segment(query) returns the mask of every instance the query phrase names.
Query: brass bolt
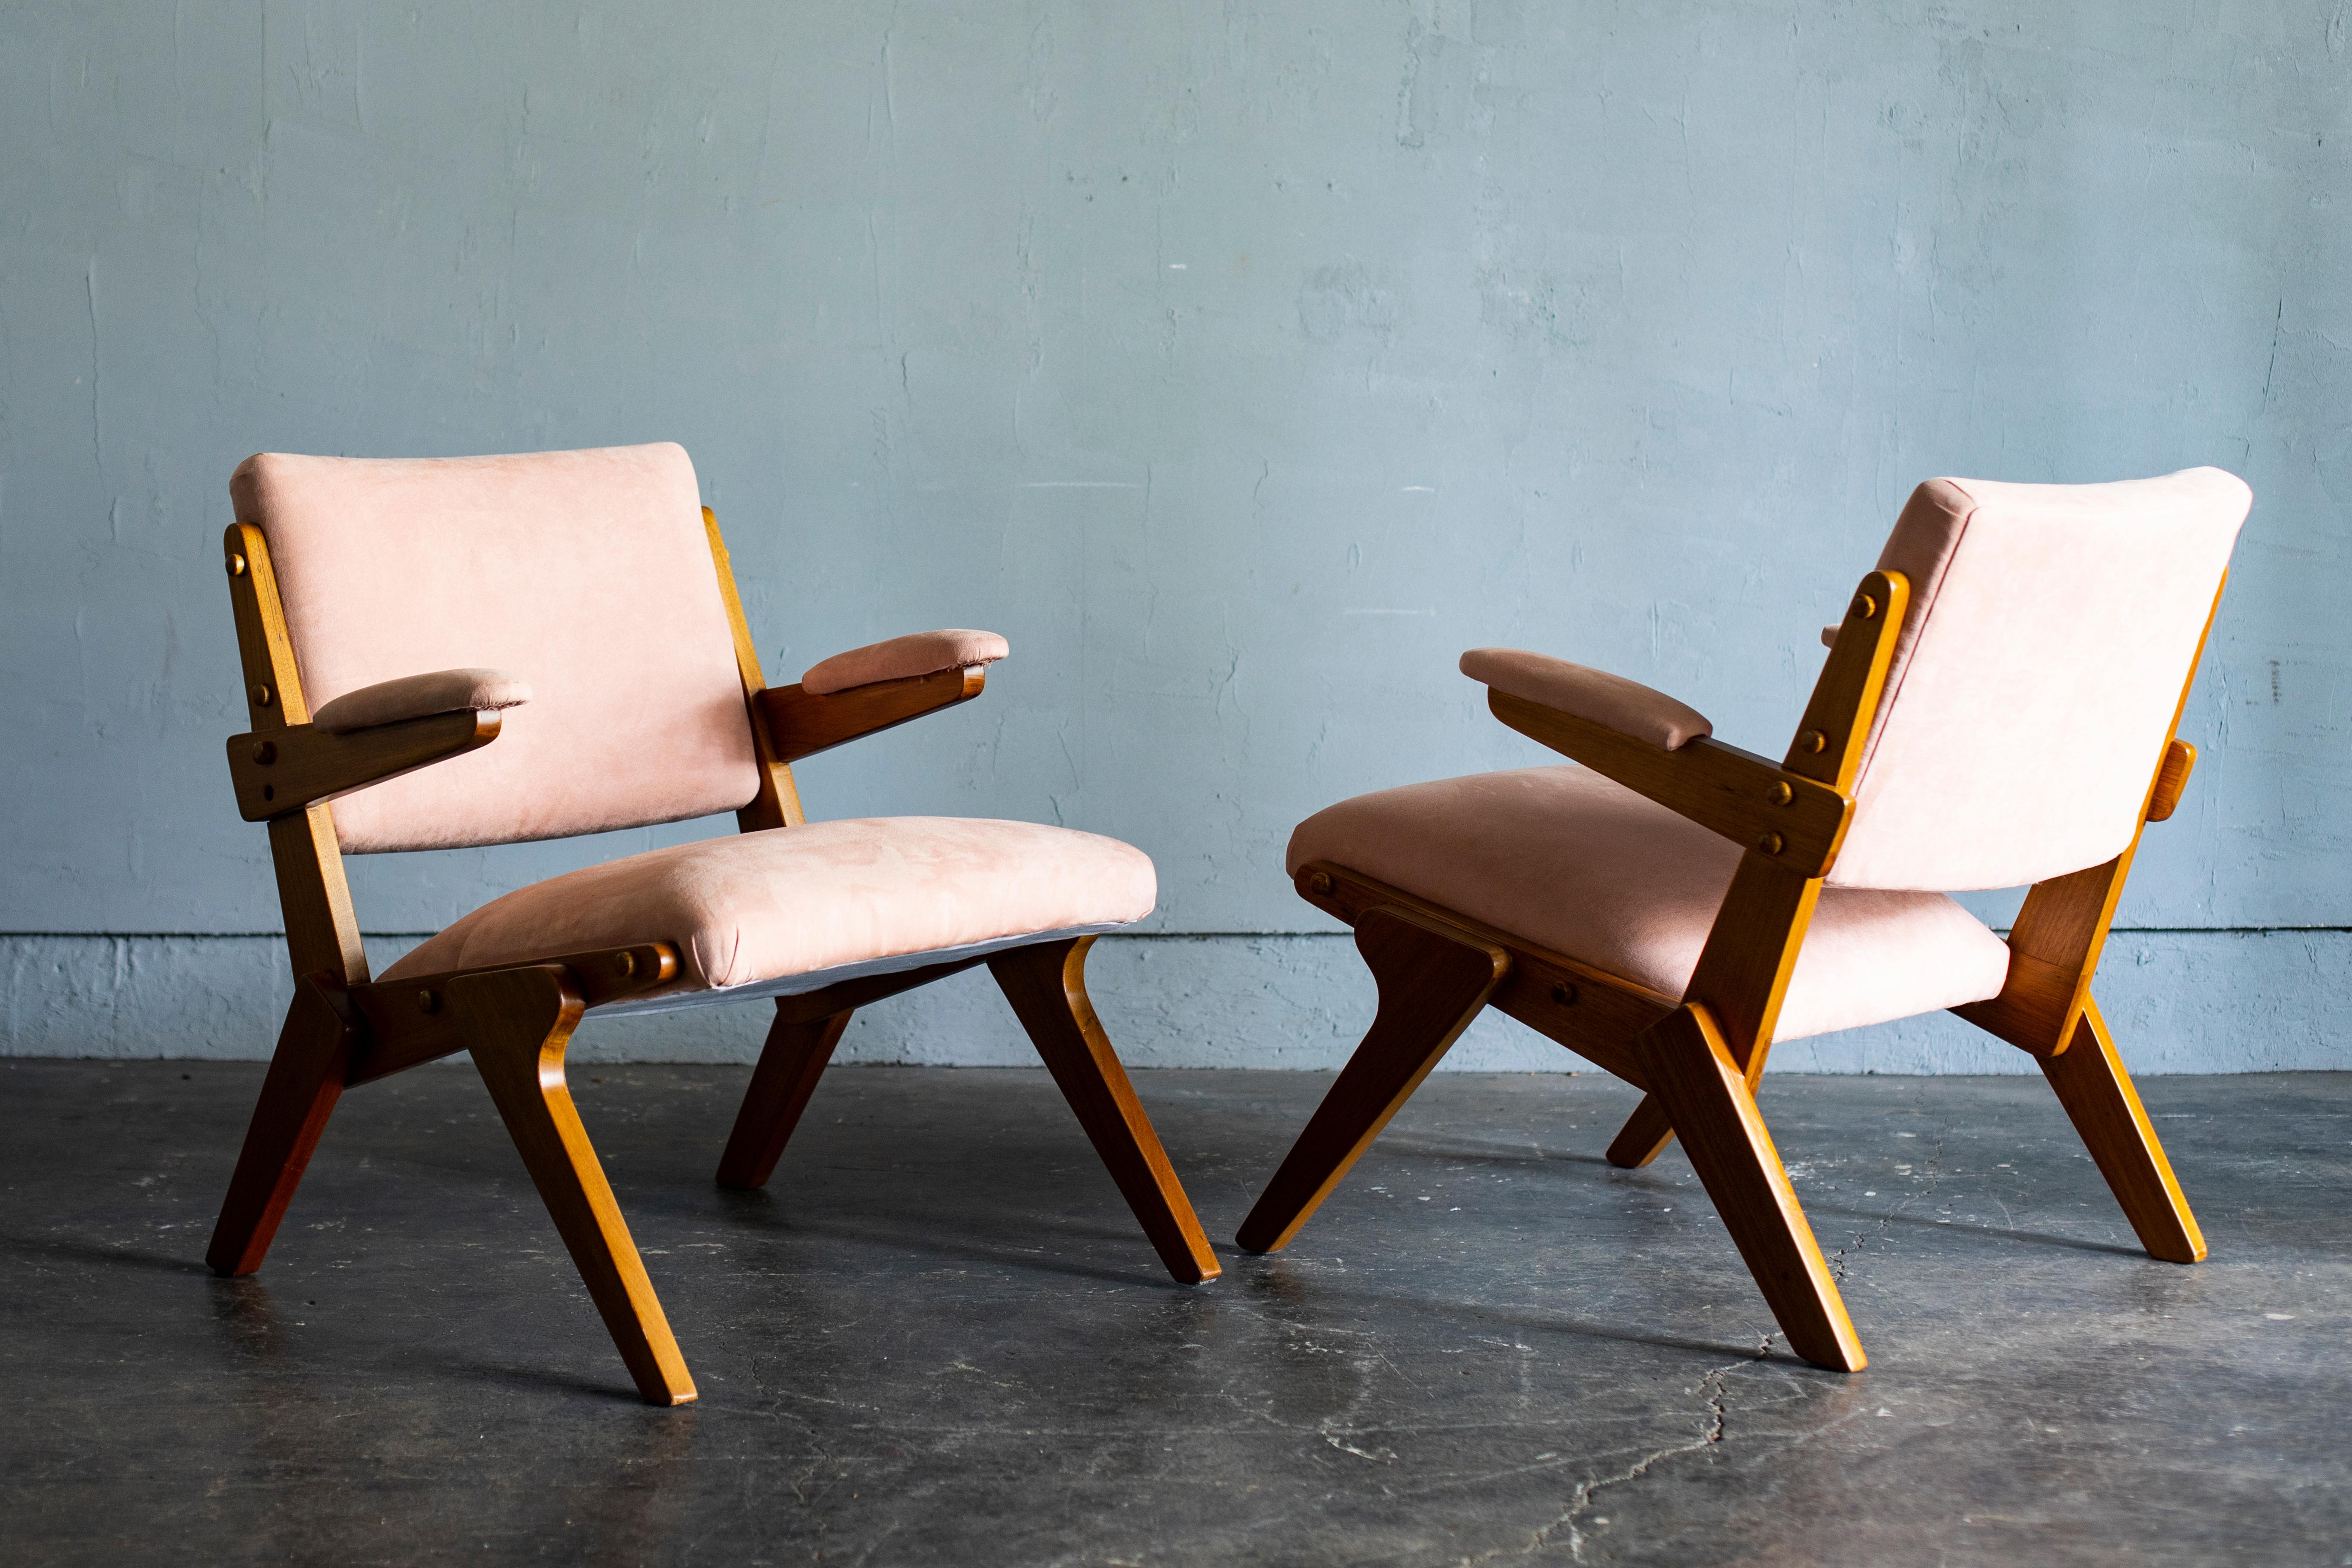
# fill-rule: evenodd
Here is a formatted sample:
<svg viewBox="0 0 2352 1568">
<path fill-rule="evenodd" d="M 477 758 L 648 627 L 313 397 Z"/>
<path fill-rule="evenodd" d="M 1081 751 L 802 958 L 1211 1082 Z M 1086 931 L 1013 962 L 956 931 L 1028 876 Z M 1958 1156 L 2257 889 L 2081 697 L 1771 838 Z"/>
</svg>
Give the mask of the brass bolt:
<svg viewBox="0 0 2352 1568">
<path fill-rule="evenodd" d="M 1849 612 L 1855 617 L 1862 620 L 1874 619 L 1879 609 L 1874 598 L 1867 594 L 1857 594 Z"/>
<path fill-rule="evenodd" d="M 1308 890 L 1318 894 L 1328 894 L 1333 889 L 1332 878 L 1326 873 L 1317 872 L 1308 876 Z"/>
<path fill-rule="evenodd" d="M 233 552 L 226 557 L 226 564 L 228 574 L 233 577 L 244 574 L 247 569 L 247 559 L 242 554 Z"/>
<path fill-rule="evenodd" d="M 273 742 L 267 740 L 256 741 L 251 749 L 252 759 L 255 763 L 265 766 L 273 763 L 276 756 L 276 749 Z"/>
<path fill-rule="evenodd" d="M 429 988 L 420 989 L 417 995 L 417 1000 L 421 1013 L 431 1014 L 438 1010 L 439 999 L 436 993 Z"/>
<path fill-rule="evenodd" d="M 1826 749 L 1828 738 L 1823 731 L 1817 729 L 1808 729 L 1801 732 L 1798 738 L 1798 745 L 1804 750 L 1814 753 L 1821 753 Z"/>
<path fill-rule="evenodd" d="M 1784 806 L 1790 804 L 1793 798 L 1793 789 L 1786 780 L 1779 780 L 1770 785 L 1767 792 L 1769 800 L 1774 805 Z"/>
<path fill-rule="evenodd" d="M 270 687 L 265 684 L 253 687 L 250 695 L 255 706 L 266 707 L 272 704 L 273 695 Z"/>
<path fill-rule="evenodd" d="M 1785 846 L 1785 841 L 1780 833 L 1769 831 L 1760 838 L 1758 848 L 1766 855 L 1779 855 Z"/>
<path fill-rule="evenodd" d="M 1575 1003 L 1578 998 L 1578 991 L 1576 986 L 1564 982 L 1554 984 L 1550 992 L 1551 999 L 1557 1004 L 1562 1006 L 1570 1006 Z"/>
<path fill-rule="evenodd" d="M 623 979 L 627 979 L 635 975 L 637 966 L 635 955 L 631 952 L 625 951 L 616 955 L 614 960 L 613 967 L 616 974 Z"/>
</svg>

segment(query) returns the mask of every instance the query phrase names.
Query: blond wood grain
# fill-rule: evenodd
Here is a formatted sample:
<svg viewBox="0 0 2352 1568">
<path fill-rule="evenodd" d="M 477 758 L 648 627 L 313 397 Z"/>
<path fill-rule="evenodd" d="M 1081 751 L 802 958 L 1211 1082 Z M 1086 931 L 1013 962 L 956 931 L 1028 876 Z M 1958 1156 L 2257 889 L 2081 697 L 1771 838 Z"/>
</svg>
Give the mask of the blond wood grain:
<svg viewBox="0 0 2352 1568">
<path fill-rule="evenodd" d="M 1654 1095 L 1683 1138 L 1689 1159 L 1796 1354 L 1815 1364 L 1841 1372 L 1862 1371 L 1867 1360 L 1836 1286 L 1751 1094 L 1744 1067 L 1735 1060 L 1705 1006 L 1687 1004 L 1643 1036 L 1638 1045 Z"/>
<path fill-rule="evenodd" d="M 767 690 L 762 665 L 742 606 L 729 552 L 713 510 L 707 507 L 701 510 L 721 594 L 727 611 L 760 773 L 759 794 L 738 812 L 739 831 L 751 831 L 802 824 L 806 820 L 788 761 L 778 756 L 758 698 Z"/>
<path fill-rule="evenodd" d="M 1488 1002 L 1565 1048 L 1639 1088 L 1644 1085 L 1630 1046 L 1633 1038 L 1674 1010 L 1676 1001 L 1624 978 L 1572 959 L 1331 862 L 1316 862 L 1301 867 L 1293 881 L 1301 898 L 1352 925 L 1371 910 L 1384 906 L 1406 911 L 1441 927 L 1464 932 L 1477 943 L 1503 949 L 1511 956 L 1510 967 Z"/>
<path fill-rule="evenodd" d="M 740 1190 L 754 1190 L 767 1184 L 854 1013 L 847 1009 L 806 1020 L 779 1015 L 772 1026 L 726 1145 L 715 1177 L 719 1186 Z"/>
<path fill-rule="evenodd" d="M 756 700 L 780 758 L 795 761 L 978 697 L 985 688 L 984 668 L 974 666 L 870 684 L 821 695 L 809 694 L 800 685 L 765 689 Z"/>
<path fill-rule="evenodd" d="M 346 1082 L 353 1087 L 469 1049 L 473 1042 L 463 1014 L 446 1004 L 450 983 L 459 978 L 519 967 L 508 964 L 413 976 L 403 979 L 352 987 L 346 994 L 349 1006 L 364 1026 L 362 1042 L 352 1061 Z M 585 1008 L 592 1009 L 642 994 L 676 979 L 681 968 L 677 949 L 670 943 L 646 943 L 550 956 L 530 967 L 556 966 L 566 970 Z"/>
<path fill-rule="evenodd" d="M 1771 855 L 1802 873 L 1823 867 L 1832 859 L 1846 829 L 1852 804 L 1835 790 L 1774 766 L 1767 759 L 1708 737 L 1699 737 L 1671 752 L 1588 720 L 1496 690 L 1489 690 L 1489 708 L 1501 722 L 1748 850 L 1775 843 Z"/>
<path fill-rule="evenodd" d="M 304 977 L 297 986 L 206 1253 L 207 1265 L 223 1276 L 250 1275 L 261 1265 L 346 1082 L 346 1070 L 359 1037 L 352 1019 L 331 999 L 325 975 Z"/>
<path fill-rule="evenodd" d="M 369 978 L 368 963 L 352 906 L 330 807 L 320 804 L 269 822 L 268 835 L 292 971 L 298 977 L 324 971 L 338 987 L 364 982 Z M 259 738 L 310 720 L 265 536 L 255 527 L 232 523 L 225 532 L 224 552 L 252 732 Z"/>
<path fill-rule="evenodd" d="M 1705 1004 L 1751 1089 L 1763 1072 L 1774 1029 L 1823 883 L 1788 856 L 1767 856 L 1752 851 L 1743 856 L 1695 969 L 1686 998 Z M 1872 717 L 1876 712 L 1907 605 L 1908 582 L 1902 573 L 1873 571 L 1859 583 L 1782 766 L 1847 800 L 1860 768 Z M 1644 1102 L 1610 1145 L 1606 1157 L 1620 1167 L 1644 1166 L 1663 1152 L 1674 1132 L 1662 1106 Z"/>
<path fill-rule="evenodd" d="M 457 711 L 331 735 L 308 724 L 233 736 L 226 744 L 227 758 L 239 813 L 247 822 L 272 820 L 484 747 L 498 737 L 502 724 L 498 711 Z"/>
<path fill-rule="evenodd" d="M 2203 1236 L 2095 1000 L 2086 998 L 2071 1050 L 2039 1059 L 2042 1071 L 2147 1252 L 2158 1259 L 2185 1264 L 2199 1262 L 2209 1255 Z"/>
<path fill-rule="evenodd" d="M 676 1340 L 567 1089 L 563 1063 L 565 1046 L 585 1007 L 573 976 L 562 967 L 541 966 L 457 977 L 448 985 L 448 1003 L 467 1029 L 473 1058 L 542 1200 L 645 1401 L 664 1406 L 690 1403 L 697 1395 Z"/>
<path fill-rule="evenodd" d="M 1222 1272 L 1194 1211 L 1093 1007 L 1084 984 L 1084 967 L 1094 936 L 1049 941 L 993 955 L 986 959 L 992 974 L 1077 1120 L 1172 1278 L 1183 1283 L 1206 1282 Z"/>
<path fill-rule="evenodd" d="M 1484 1007 L 1512 965 L 1505 947 L 1477 938 L 1463 928 L 1402 907 L 1386 904 L 1361 913 L 1356 923 L 1356 945 L 1379 987 L 1379 1005 L 1371 1026 L 1235 1234 L 1237 1246 L 1255 1253 L 1276 1252 L 1287 1245 Z"/>
<path fill-rule="evenodd" d="M 2168 821 L 2175 812 L 2185 791 L 2197 759 L 2197 747 L 2176 737 L 2168 741 L 2151 795 L 2145 821 Z"/>
</svg>

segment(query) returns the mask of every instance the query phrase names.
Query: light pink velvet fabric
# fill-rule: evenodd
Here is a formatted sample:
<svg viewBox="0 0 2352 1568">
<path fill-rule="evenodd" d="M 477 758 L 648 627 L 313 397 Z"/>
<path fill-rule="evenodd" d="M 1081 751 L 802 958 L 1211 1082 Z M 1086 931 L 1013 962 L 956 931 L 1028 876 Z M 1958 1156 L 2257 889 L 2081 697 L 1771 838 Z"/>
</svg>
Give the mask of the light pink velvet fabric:
<svg viewBox="0 0 2352 1568">
<path fill-rule="evenodd" d="M 265 454 L 247 460 L 231 481 L 236 517 L 267 535 L 308 700 L 314 710 L 369 685 L 441 668 L 493 666 L 522 672 L 534 692 L 491 746 L 337 800 L 331 809 L 345 850 L 372 852 L 536 840 L 693 817 L 741 807 L 758 789 L 748 716 L 690 461 L 676 444 L 507 456 L 386 461 Z"/>
<path fill-rule="evenodd" d="M 656 940 L 679 944 L 683 973 L 673 991 L 736 987 L 845 965 L 1079 925 L 1138 921 L 1154 908 L 1157 878 L 1149 857 L 1123 842 L 1088 833 L 1020 821 L 912 817 L 826 821 L 716 839 L 635 855 L 524 887 L 467 915 L 394 964 L 385 980 L 471 967 L 522 962 L 578 951 Z"/>
<path fill-rule="evenodd" d="M 947 629 L 905 635 L 835 655 L 809 667 L 800 683 L 810 695 L 825 695 L 876 682 L 919 676 L 945 670 L 985 665 L 1007 657 L 1010 644 L 998 633 L 969 629 Z"/>
<path fill-rule="evenodd" d="M 1676 749 L 1691 739 L 1712 735 L 1711 724 L 1704 716 L 1673 697 L 1629 679 L 1542 654 L 1506 648 L 1482 648 L 1466 651 L 1458 661 L 1461 674 L 1507 694 L 1593 722 L 1668 751 Z"/>
<path fill-rule="evenodd" d="M 1353 798 L 1307 819 L 1292 835 L 1286 863 L 1292 873 L 1313 860 L 1334 862 L 1675 998 L 1683 996 L 1742 852 L 1739 847 L 1582 767 L 1553 767 L 1450 779 Z M 2004 943 L 1953 901 L 1937 894 L 1824 889 L 1799 960 L 1774 1038 L 1787 1040 L 1897 1019 L 1990 997 L 2002 988 L 2010 956 Z"/>
<path fill-rule="evenodd" d="M 1832 886 L 1952 890 L 2013 886 L 2103 863 L 2127 845 L 2251 497 L 2242 481 L 2214 468 L 2196 468 L 2157 479 L 2058 486 L 1939 478 L 1920 486 L 1905 508 L 1878 564 L 1908 574 L 1912 597 L 1856 790 L 1856 814 L 1829 879 Z"/>
<path fill-rule="evenodd" d="M 348 692 L 312 710 L 312 723 L 321 730 L 337 733 L 435 715 L 467 710 L 478 712 L 504 710 L 528 704 L 532 694 L 527 682 L 507 672 L 482 668 L 459 668 L 407 676 Z"/>
</svg>

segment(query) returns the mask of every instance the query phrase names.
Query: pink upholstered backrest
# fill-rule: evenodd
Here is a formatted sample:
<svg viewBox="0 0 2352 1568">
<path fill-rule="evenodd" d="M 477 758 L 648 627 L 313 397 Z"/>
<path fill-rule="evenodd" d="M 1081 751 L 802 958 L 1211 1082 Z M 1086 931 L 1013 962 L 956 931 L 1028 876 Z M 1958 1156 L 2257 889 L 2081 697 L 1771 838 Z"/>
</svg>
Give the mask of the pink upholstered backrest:
<svg viewBox="0 0 2352 1568">
<path fill-rule="evenodd" d="M 504 714 L 501 736 L 487 747 L 339 799 L 331 805 L 344 850 L 360 852 L 520 841 L 673 821 L 744 806 L 759 786 L 745 702 L 690 460 L 677 444 L 661 445 L 456 459 L 372 460 L 263 454 L 239 465 L 230 486 L 236 517 L 266 536 L 307 701 L 312 708 L 350 690 L 401 676 L 465 665 L 502 668 L 530 684 L 531 702 Z"/>
<path fill-rule="evenodd" d="M 2210 466 L 2143 481 L 2059 486 L 1937 478 L 1913 493 L 1878 563 L 1909 577 L 1910 603 L 1856 788 L 1856 815 L 1829 879 L 1833 885 L 1943 891 L 2016 886 L 2105 862 L 2129 844 L 2252 496 L 2242 480 Z"/>
</svg>

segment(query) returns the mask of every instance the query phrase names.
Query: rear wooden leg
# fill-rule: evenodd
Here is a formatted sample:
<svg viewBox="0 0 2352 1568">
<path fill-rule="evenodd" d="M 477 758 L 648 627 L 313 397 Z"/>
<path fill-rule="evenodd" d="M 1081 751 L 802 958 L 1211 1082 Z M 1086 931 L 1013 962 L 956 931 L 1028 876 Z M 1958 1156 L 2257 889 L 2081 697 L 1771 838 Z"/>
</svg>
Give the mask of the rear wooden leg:
<svg viewBox="0 0 2352 1568">
<path fill-rule="evenodd" d="M 223 1276 L 245 1276 L 258 1270 L 342 1090 L 357 1034 L 314 978 L 299 981 L 206 1254 L 207 1265 Z"/>
<path fill-rule="evenodd" d="M 1171 1275 L 1187 1284 L 1217 1279 L 1222 1270 L 1160 1142 L 1091 1005 L 1084 982 L 1084 964 L 1095 938 L 1088 936 L 1018 948 L 990 957 L 989 967 L 1074 1113 Z"/>
<path fill-rule="evenodd" d="M 1796 1354 L 1819 1366 L 1848 1372 L 1862 1370 L 1867 1360 L 1749 1090 L 1744 1071 L 1733 1061 L 1711 1017 L 1703 1007 L 1686 1004 L 1638 1038 L 1635 1046 L 1651 1087 L 1683 1139 L 1686 1154 Z"/>
<path fill-rule="evenodd" d="M 1356 925 L 1356 944 L 1380 990 L 1375 1020 L 1237 1232 L 1236 1242 L 1245 1250 L 1263 1254 L 1284 1249 L 1480 1011 L 1509 967 L 1507 951 L 1396 907 L 1381 906 L 1364 913 Z"/>
<path fill-rule="evenodd" d="M 1675 1137 L 1672 1123 L 1654 1094 L 1645 1096 L 1605 1152 L 1610 1164 L 1624 1168 L 1641 1168 L 1654 1161 Z"/>
<path fill-rule="evenodd" d="M 716 1177 L 719 1186 L 746 1190 L 758 1189 L 770 1178 L 854 1012 L 850 1009 L 815 1019 L 793 1019 L 780 1008 L 726 1146 Z"/>
<path fill-rule="evenodd" d="M 2189 1265 L 2207 1258 L 2206 1243 L 2095 1002 L 2086 998 L 2066 1051 L 2036 1059 L 2148 1254 L 2160 1260 Z"/>
<path fill-rule="evenodd" d="M 559 1231 L 642 1396 L 650 1404 L 670 1406 L 689 1403 L 697 1396 L 675 1339 L 569 1093 L 563 1068 L 563 1051 L 585 1008 L 568 969 L 542 965 L 461 977 L 449 982 L 447 1001 L 467 1029 L 474 1061 Z"/>
</svg>

